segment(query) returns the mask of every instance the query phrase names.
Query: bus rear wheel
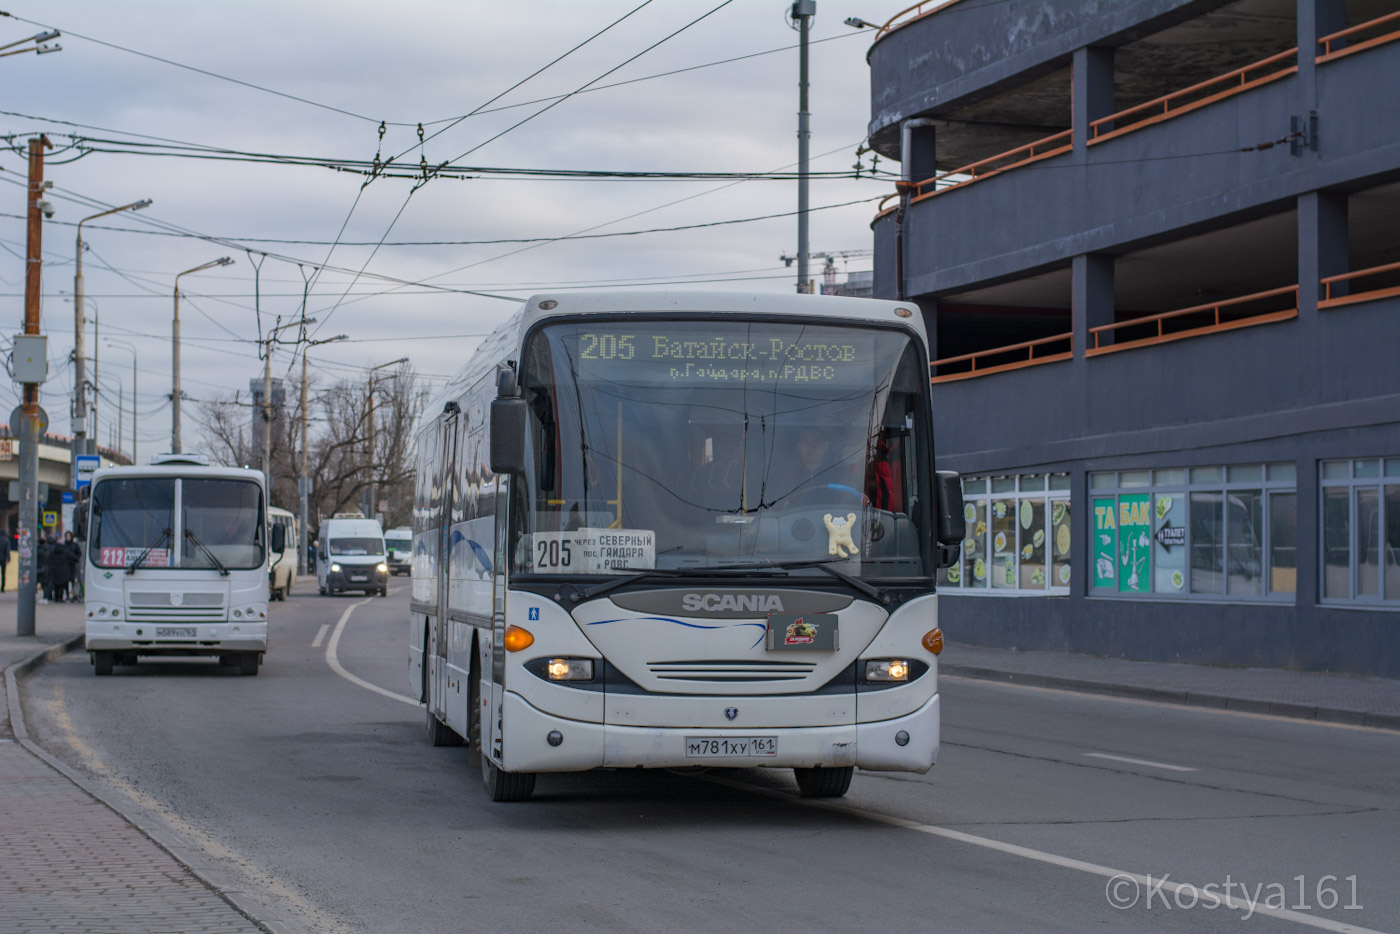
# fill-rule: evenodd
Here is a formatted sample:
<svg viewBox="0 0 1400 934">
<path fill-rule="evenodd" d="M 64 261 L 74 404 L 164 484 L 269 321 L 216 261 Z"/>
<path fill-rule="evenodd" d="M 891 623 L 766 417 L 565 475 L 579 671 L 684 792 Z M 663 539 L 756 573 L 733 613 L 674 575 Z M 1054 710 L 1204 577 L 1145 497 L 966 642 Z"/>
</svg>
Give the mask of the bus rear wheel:
<svg viewBox="0 0 1400 934">
<path fill-rule="evenodd" d="M 841 797 L 847 793 L 853 774 L 854 766 L 837 767 L 794 768 L 794 774 L 801 797 Z"/>
<path fill-rule="evenodd" d="M 460 746 L 463 742 L 463 738 L 437 717 L 430 707 L 426 707 L 426 722 L 427 734 L 430 744 L 435 747 L 450 746 Z"/>
</svg>

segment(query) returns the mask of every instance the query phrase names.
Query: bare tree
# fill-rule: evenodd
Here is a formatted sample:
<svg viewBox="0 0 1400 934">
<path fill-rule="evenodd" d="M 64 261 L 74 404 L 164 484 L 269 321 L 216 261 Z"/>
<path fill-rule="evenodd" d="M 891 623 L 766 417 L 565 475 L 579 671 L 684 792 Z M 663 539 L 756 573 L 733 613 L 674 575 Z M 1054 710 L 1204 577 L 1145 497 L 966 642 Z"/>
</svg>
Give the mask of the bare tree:
<svg viewBox="0 0 1400 934">
<path fill-rule="evenodd" d="M 366 494 L 374 488 L 378 499 L 386 502 L 385 527 L 407 524 L 411 516 L 413 480 L 416 467 L 416 425 L 423 411 L 424 395 L 412 366 L 405 364 L 387 376 L 379 376 L 374 383 L 373 429 L 368 381 L 348 378 L 325 385 L 315 385 L 309 401 L 309 472 L 312 480 L 311 523 L 336 513 L 361 510 Z M 234 396 L 200 403 L 197 408 L 205 446 L 215 461 L 257 467 L 261 462 L 261 430 L 254 431 L 251 403 Z M 270 502 L 296 512 L 298 507 L 297 479 L 300 475 L 301 419 L 297 405 L 286 405 L 273 410 Z"/>
</svg>

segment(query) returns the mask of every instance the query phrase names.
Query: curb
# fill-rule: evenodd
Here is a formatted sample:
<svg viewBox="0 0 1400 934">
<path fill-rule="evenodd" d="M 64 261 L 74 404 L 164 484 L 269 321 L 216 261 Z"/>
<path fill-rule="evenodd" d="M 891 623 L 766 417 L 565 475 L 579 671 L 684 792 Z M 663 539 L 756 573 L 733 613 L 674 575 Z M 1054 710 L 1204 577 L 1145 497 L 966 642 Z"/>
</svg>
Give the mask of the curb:
<svg viewBox="0 0 1400 934">
<path fill-rule="evenodd" d="M 164 829 L 149 827 L 125 810 L 104 791 L 38 746 L 29 736 L 23 717 L 18 688 L 18 678 L 84 644 L 85 636 L 80 635 L 38 651 L 3 669 L 11 729 L 18 744 L 124 820 L 193 875 L 196 879 L 243 917 L 266 934 L 290 934 L 301 929 L 289 927 L 280 922 L 267 922 L 256 917 L 249 908 L 241 904 L 240 893 L 219 883 L 211 877 L 209 867 L 196 866 L 177 851 L 190 848 L 169 837 Z"/>
<path fill-rule="evenodd" d="M 940 674 L 965 678 L 1167 703 L 1322 722 L 1400 731 L 1400 715 L 1351 709 L 1262 700 L 1196 692 L 1178 691 L 1111 682 L 1105 682 L 944 663 L 939 666 Z"/>
</svg>

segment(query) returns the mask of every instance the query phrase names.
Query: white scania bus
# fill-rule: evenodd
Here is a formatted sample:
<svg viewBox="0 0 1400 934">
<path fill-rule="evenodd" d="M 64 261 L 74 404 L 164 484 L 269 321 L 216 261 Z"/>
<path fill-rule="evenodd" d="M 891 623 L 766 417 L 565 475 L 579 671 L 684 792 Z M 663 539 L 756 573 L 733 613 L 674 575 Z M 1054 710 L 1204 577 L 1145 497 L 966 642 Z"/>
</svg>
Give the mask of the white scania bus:
<svg viewBox="0 0 1400 934">
<path fill-rule="evenodd" d="M 961 491 L 955 474 L 935 472 L 928 356 L 921 316 L 912 304 L 806 296 L 677 292 L 537 295 L 489 338 L 428 411 L 418 437 L 410 640 L 410 687 L 426 704 L 427 733 L 434 746 L 469 742 L 493 800 L 528 799 L 538 772 L 644 767 L 789 767 L 806 796 L 843 795 L 855 768 L 924 772 L 936 761 L 940 731 L 936 657 L 942 647 L 934 591 L 936 568 L 964 536 Z"/>
<path fill-rule="evenodd" d="M 263 474 L 252 470 L 214 466 L 198 455 L 163 455 L 152 459 L 151 466 L 107 467 L 94 473 L 90 493 L 81 507 L 80 535 L 86 538 L 85 599 L 86 645 L 97 675 L 112 675 L 114 664 L 135 664 L 139 656 L 216 656 L 222 664 L 237 666 L 242 675 L 256 675 L 268 645 L 269 534 L 273 551 L 283 551 L 285 528 L 275 524 L 269 532 Z"/>
</svg>

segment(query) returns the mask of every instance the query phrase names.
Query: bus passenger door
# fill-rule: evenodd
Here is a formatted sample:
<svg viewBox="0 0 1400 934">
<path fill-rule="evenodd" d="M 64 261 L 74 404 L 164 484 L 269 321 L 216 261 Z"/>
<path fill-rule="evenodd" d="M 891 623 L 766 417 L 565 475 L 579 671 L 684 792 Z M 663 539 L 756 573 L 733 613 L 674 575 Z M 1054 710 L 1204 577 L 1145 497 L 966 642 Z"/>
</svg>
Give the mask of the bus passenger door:
<svg viewBox="0 0 1400 934">
<path fill-rule="evenodd" d="M 451 572 L 452 488 L 451 473 L 455 468 L 457 415 L 453 413 L 437 423 L 437 449 L 433 467 L 434 481 L 430 490 L 432 500 L 431 509 L 437 518 L 436 530 L 439 537 L 437 544 L 436 578 L 433 584 L 436 612 L 431 650 L 430 675 L 432 680 L 431 703 L 434 714 L 445 721 L 449 674 L 447 665 L 448 649 L 448 603 Z"/>
</svg>

